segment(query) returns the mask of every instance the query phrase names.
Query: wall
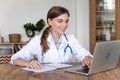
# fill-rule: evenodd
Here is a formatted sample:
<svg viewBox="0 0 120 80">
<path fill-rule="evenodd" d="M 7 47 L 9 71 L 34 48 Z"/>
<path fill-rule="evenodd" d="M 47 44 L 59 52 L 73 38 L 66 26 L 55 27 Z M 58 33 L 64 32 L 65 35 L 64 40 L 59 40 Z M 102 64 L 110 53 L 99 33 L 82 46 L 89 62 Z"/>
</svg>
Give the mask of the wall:
<svg viewBox="0 0 120 80">
<path fill-rule="evenodd" d="M 23 27 L 23 25 L 29 22 L 36 23 L 39 19 L 43 18 L 46 22 L 46 16 L 47 12 L 51 6 L 58 5 L 66 7 L 70 12 L 71 15 L 70 20 L 69 28 L 68 28 L 67 32 L 74 34 L 79 40 L 82 45 L 86 47 L 85 48 L 89 49 L 89 23 L 88 8 L 89 10 L 88 4 L 89 0 L 0 0 L 0 35 L 3 36 L 5 41 L 9 41 L 8 35 L 12 33 L 20 33 L 22 36 L 22 41 L 30 39 L 27 37 Z"/>
<path fill-rule="evenodd" d="M 77 19 L 76 21 L 77 27 L 77 31 L 76 29 L 77 33 L 77 37 L 82 45 L 87 49 L 89 49 L 89 0 L 77 0 L 76 3 L 76 8 L 77 6 L 76 10 L 77 8 L 76 13 L 77 13 L 76 18 Z"/>
<path fill-rule="evenodd" d="M 71 14 L 70 20 L 70 24 L 68 30 L 66 31 L 74 34 L 75 34 L 75 1 L 73 0 L 68 0 L 70 1 L 64 0 L 0 0 L 0 32 L 1 36 L 3 36 L 6 42 L 7 40 L 8 42 L 8 34 L 13 33 L 21 33 L 22 37 L 22 40 L 28 40 L 28 37 L 27 37 L 23 27 L 24 24 L 31 22 L 35 24 L 38 20 L 42 18 L 46 21 L 46 19 L 47 11 L 53 6 L 58 5 L 66 7 L 70 12 Z"/>
</svg>

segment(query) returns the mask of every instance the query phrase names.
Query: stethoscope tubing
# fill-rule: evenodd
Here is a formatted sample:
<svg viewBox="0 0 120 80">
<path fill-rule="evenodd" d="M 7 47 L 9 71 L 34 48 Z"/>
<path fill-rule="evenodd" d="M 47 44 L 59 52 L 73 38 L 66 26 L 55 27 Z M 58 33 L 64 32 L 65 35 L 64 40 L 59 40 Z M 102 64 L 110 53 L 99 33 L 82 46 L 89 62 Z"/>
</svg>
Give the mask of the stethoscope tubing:
<svg viewBox="0 0 120 80">
<path fill-rule="evenodd" d="M 71 55 L 73 53 L 72 49 L 69 44 L 67 42 L 67 45 L 64 50 L 64 55 L 66 55 L 66 51 L 68 47 L 69 48 L 71 52 Z M 67 41 L 68 42 L 68 39 L 65 33 L 64 35 Z"/>
</svg>

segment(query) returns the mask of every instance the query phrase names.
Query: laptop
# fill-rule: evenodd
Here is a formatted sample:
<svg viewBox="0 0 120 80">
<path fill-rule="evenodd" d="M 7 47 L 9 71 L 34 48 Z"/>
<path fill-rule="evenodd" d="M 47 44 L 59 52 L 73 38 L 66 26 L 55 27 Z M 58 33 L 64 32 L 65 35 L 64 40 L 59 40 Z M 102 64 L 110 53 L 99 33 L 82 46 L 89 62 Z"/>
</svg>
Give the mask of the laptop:
<svg viewBox="0 0 120 80">
<path fill-rule="evenodd" d="M 70 72 L 81 74 L 86 75 L 90 75 L 105 71 L 116 68 L 117 66 L 118 61 L 120 54 L 120 40 L 116 40 L 114 41 L 102 42 L 96 43 L 96 45 L 93 56 L 92 62 L 90 67 L 89 68 L 85 68 L 80 65 L 76 66 L 74 66 L 67 68 L 64 69 L 65 71 Z"/>
</svg>

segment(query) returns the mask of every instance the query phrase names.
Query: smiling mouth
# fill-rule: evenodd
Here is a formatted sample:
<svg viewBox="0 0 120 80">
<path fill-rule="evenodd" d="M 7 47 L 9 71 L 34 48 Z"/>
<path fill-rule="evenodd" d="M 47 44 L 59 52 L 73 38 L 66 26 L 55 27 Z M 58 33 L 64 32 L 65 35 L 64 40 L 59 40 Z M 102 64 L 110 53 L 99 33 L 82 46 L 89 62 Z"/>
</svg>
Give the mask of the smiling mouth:
<svg viewBox="0 0 120 80">
<path fill-rule="evenodd" d="M 65 32 L 65 28 L 64 30 L 60 30 L 63 32 Z"/>
</svg>

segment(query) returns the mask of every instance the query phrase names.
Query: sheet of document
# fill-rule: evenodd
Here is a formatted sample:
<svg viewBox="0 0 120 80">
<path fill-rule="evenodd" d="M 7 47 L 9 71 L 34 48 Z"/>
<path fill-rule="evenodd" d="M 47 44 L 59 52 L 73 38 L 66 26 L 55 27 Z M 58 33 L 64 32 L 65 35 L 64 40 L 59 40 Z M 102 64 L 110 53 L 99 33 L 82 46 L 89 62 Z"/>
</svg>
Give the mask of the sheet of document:
<svg viewBox="0 0 120 80">
<path fill-rule="evenodd" d="M 69 64 L 57 63 L 51 63 L 49 64 L 44 64 L 46 65 L 57 68 L 63 68 L 73 66 Z"/>
<path fill-rule="evenodd" d="M 39 70 L 37 70 L 30 68 L 25 67 L 27 68 L 23 68 L 24 70 L 36 72 L 44 72 L 57 69 L 57 68 L 45 65 L 42 65 L 42 68 Z"/>
<path fill-rule="evenodd" d="M 49 64 L 43 64 L 41 69 L 40 70 L 36 70 L 31 68 L 27 68 L 27 67 L 21 69 L 23 69 L 28 71 L 39 72 L 44 72 L 57 69 L 59 68 L 63 68 L 72 66 L 73 65 L 59 63 L 51 63 Z"/>
</svg>

